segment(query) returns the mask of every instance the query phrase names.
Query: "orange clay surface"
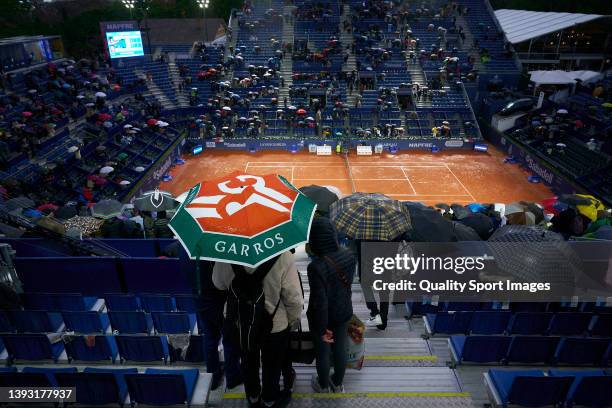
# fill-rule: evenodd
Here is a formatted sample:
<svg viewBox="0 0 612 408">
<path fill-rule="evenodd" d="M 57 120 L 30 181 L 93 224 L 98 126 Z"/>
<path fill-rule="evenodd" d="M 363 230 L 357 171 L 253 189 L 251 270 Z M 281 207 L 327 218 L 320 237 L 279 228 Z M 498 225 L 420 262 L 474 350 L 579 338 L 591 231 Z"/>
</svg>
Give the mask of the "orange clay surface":
<svg viewBox="0 0 612 408">
<path fill-rule="evenodd" d="M 508 203 L 519 200 L 538 202 L 554 194 L 543 184 L 532 184 L 527 181 L 528 173 L 516 165 L 504 164 L 502 153 L 490 147 L 487 153 L 460 150 L 436 153 L 414 151 L 393 155 L 356 156 L 354 152 L 348 156 L 348 167 L 345 159 L 340 156 L 317 156 L 313 153 L 303 152 L 293 154 L 281 151 L 268 151 L 255 153 L 232 151 L 206 151 L 200 155 L 184 157 L 186 161 L 185 165 L 175 167 L 172 171 L 173 181 L 161 183 L 160 188 L 178 196 L 199 182 L 217 178 L 234 171 L 240 171 L 252 174 L 265 174 L 274 173 L 282 175 L 298 187 L 314 184 L 335 186 L 347 195 L 354 191 L 382 193 L 399 200 L 423 202 L 428 205 L 439 203 Z"/>
</svg>

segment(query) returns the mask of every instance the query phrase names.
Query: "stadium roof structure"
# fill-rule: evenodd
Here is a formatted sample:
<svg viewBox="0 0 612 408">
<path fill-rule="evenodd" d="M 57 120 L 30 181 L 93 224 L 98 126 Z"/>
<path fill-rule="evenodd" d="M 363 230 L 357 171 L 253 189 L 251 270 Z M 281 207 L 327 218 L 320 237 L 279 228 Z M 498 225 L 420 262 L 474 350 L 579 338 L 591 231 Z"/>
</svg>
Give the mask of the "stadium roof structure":
<svg viewBox="0 0 612 408">
<path fill-rule="evenodd" d="M 516 44 L 567 28 L 604 17 L 603 15 L 591 14 L 551 12 L 542 12 L 508 9 L 499 9 L 494 12 L 507 38 L 512 44 Z"/>
</svg>

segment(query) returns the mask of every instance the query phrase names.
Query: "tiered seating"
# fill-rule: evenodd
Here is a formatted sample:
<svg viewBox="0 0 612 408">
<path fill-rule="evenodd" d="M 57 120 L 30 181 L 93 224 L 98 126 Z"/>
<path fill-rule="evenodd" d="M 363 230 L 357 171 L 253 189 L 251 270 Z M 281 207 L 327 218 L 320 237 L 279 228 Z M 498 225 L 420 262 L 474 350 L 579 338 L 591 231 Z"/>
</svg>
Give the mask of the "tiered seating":
<svg viewBox="0 0 612 408">
<path fill-rule="evenodd" d="M 612 385 L 612 375 L 602 370 L 576 371 L 564 370 L 550 370 L 546 372 L 539 370 L 504 370 L 490 369 L 484 376 L 487 390 L 496 406 L 506 407 L 510 404 L 533 407 L 548 406 L 575 406 L 602 407 L 612 405 L 612 399 L 609 390 Z"/>
</svg>

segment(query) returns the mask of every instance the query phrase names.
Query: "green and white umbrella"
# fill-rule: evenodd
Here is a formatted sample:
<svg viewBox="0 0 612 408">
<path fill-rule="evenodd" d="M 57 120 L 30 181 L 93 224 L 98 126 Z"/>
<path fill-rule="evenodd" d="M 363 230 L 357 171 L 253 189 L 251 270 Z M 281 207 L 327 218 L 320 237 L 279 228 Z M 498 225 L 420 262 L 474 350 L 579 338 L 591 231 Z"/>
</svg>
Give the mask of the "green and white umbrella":
<svg viewBox="0 0 612 408">
<path fill-rule="evenodd" d="M 197 184 L 189 192 L 177 210 L 169 225 L 191 258 L 218 261 L 252 267 L 256 267 L 271 258 L 308 241 L 311 222 L 317 205 L 282 177 L 277 175 L 251 175 L 236 172 L 222 178 Z"/>
</svg>

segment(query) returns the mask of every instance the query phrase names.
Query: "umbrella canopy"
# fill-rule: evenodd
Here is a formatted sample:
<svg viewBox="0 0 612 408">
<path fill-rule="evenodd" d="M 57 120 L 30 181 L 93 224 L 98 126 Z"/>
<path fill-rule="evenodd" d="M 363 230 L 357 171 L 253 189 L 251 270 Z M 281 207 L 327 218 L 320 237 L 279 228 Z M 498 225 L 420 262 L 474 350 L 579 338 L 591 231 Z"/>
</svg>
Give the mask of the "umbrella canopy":
<svg viewBox="0 0 612 408">
<path fill-rule="evenodd" d="M 503 271 L 520 281 L 533 282 L 543 282 L 573 284 L 575 276 L 582 268 L 582 262 L 561 235 L 537 226 L 507 225 L 500 228 L 490 237 L 488 241 L 496 244 L 490 246 L 497 266 Z"/>
<path fill-rule="evenodd" d="M 101 98 L 105 98 L 107 96 L 106 93 L 100 91 L 95 93 L 95 97 Z"/>
<path fill-rule="evenodd" d="M 107 219 L 115 217 L 121 215 L 123 207 L 123 204 L 116 200 L 103 200 L 93 205 L 91 209 L 92 215 L 93 217 L 103 219 Z"/>
<path fill-rule="evenodd" d="M 471 210 L 459 204 L 452 204 L 450 207 L 453 212 L 454 218 L 458 220 L 460 220 L 472 214 Z"/>
<path fill-rule="evenodd" d="M 255 267 L 277 255 L 308 241 L 310 226 L 317 205 L 282 177 L 277 175 L 258 176 L 236 172 L 218 179 L 199 183 L 192 188 L 168 225 L 178 238 L 191 258 L 197 258 Z"/>
<path fill-rule="evenodd" d="M 114 171 L 114 168 L 110 166 L 105 166 L 101 168 L 99 172 L 101 174 L 108 174 Z"/>
<path fill-rule="evenodd" d="M 295 112 L 300 115 L 304 115 L 306 114 L 306 110 L 302 109 L 299 109 Z"/>
<path fill-rule="evenodd" d="M 453 226 L 453 230 L 457 241 L 480 241 L 482 240 L 476 231 L 472 228 L 468 226 L 457 221 L 451 221 Z"/>
<path fill-rule="evenodd" d="M 107 121 L 111 119 L 113 117 L 110 114 L 106 113 L 100 113 L 102 114 L 98 114 L 97 119 L 100 121 Z"/>
<path fill-rule="evenodd" d="M 595 221 L 598 217 L 598 212 L 607 209 L 601 202 L 601 201 L 590 195 L 574 194 L 576 195 L 561 195 L 558 200 L 566 203 L 571 206 L 576 208 L 578 212 L 592 221 Z"/>
<path fill-rule="evenodd" d="M 157 125 L 158 121 L 155 119 L 151 119 L 147 120 L 147 125 L 152 126 L 153 126 Z"/>
<path fill-rule="evenodd" d="M 324 214 L 328 214 L 330 205 L 339 200 L 338 196 L 327 188 L 322 186 L 315 185 L 311 185 L 300 188 L 301 192 L 317 204 L 317 210 Z"/>
<path fill-rule="evenodd" d="M 438 211 L 420 204 L 411 202 L 404 203 L 410 214 L 410 219 L 412 227 L 407 233 L 407 238 L 413 242 L 449 242 L 456 241 L 452 222 L 443 217 Z"/>
<path fill-rule="evenodd" d="M 494 226 L 491 218 L 484 214 L 480 213 L 473 213 L 459 220 L 459 222 L 463 224 L 472 228 L 478 234 L 481 239 L 485 240 L 490 237 L 494 230 Z"/>
<path fill-rule="evenodd" d="M 410 215 L 407 209 L 398 201 L 381 194 L 354 193 L 330 205 L 330 217 L 335 224 L 338 231 L 354 239 L 373 241 L 390 241 L 402 235 L 411 228 Z"/>
<path fill-rule="evenodd" d="M 27 111 L 23 111 L 25 112 L 22 112 L 22 116 L 24 117 L 28 117 L 32 116 L 32 112 Z"/>
<path fill-rule="evenodd" d="M 174 199 L 170 193 L 163 191 L 155 190 L 146 192 L 141 196 L 134 200 L 134 207 L 141 211 L 170 211 L 175 209 L 181 204 Z"/>
<path fill-rule="evenodd" d="M 12 211 L 16 209 L 23 208 L 31 208 L 35 206 L 35 202 L 32 200 L 26 197 L 22 196 L 14 198 L 13 198 L 6 201 L 5 205 L 8 211 Z"/>
</svg>

